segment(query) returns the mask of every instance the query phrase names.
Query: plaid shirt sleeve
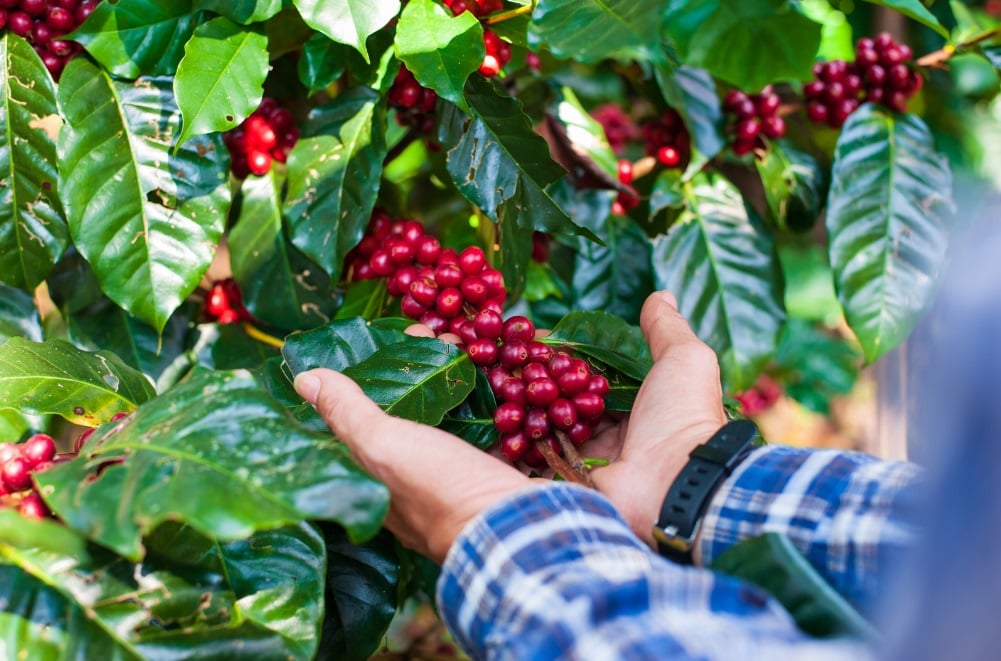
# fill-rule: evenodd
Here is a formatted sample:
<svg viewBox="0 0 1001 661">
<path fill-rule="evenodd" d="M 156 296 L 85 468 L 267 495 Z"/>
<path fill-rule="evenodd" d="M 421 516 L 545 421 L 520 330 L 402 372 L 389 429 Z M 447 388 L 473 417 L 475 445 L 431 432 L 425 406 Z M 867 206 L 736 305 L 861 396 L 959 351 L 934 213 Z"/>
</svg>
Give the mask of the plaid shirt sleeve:
<svg viewBox="0 0 1001 661">
<path fill-rule="evenodd" d="M 524 490 L 489 509 L 471 522 L 452 546 L 441 571 L 437 596 L 440 613 L 461 646 L 475 659 L 763 659 L 868 659 L 873 654 L 864 642 L 843 639 L 819 640 L 805 636 L 778 603 L 753 585 L 700 568 L 676 566 L 651 551 L 633 533 L 608 500 L 596 492 L 561 482 Z M 710 558 L 741 538 L 768 529 L 735 509 L 752 498 L 741 499 L 739 493 L 760 483 L 776 497 L 802 485 L 800 500 L 826 468 L 809 466 L 808 452 L 798 463 L 770 456 L 779 449 L 757 450 L 714 499 L 711 536 L 703 546 L 703 557 Z M 851 486 L 854 472 L 842 462 L 868 467 L 868 463 L 835 452 L 828 457 L 832 476 L 828 486 Z M 765 479 L 764 473 L 792 469 L 793 477 Z M 805 468 L 816 473 L 811 479 L 794 479 Z M 763 464 L 758 479 L 748 482 L 757 463 Z M 888 490 L 863 501 L 893 498 Z M 792 523 L 781 529 L 782 533 L 798 530 Z M 855 508 L 855 498 L 843 502 L 846 507 Z M 883 475 L 871 467 L 872 481 Z M 788 520 L 796 520 L 795 512 L 786 512 Z M 856 538 L 859 543 L 870 540 L 865 535 Z M 857 510 L 852 520 L 865 515 Z"/>
</svg>

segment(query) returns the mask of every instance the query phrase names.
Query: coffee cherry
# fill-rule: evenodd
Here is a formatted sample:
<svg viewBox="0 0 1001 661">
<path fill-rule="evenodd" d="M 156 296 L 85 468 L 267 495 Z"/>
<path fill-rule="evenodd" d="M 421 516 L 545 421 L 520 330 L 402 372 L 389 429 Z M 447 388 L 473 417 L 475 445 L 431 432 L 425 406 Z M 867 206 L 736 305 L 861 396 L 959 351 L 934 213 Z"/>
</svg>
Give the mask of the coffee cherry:
<svg viewBox="0 0 1001 661">
<path fill-rule="evenodd" d="M 532 341 L 527 344 L 529 356 L 529 360 L 533 362 L 547 363 L 555 356 L 554 351 L 550 346 L 538 341 Z"/>
<path fill-rule="evenodd" d="M 17 492 L 29 488 L 31 484 L 31 480 L 30 476 L 31 466 L 28 461 L 20 457 L 15 457 L 6 461 L 0 470 L 0 477 L 7 489 L 11 492 Z"/>
<path fill-rule="evenodd" d="M 33 468 L 42 463 L 51 461 L 56 453 L 56 448 L 55 443 L 52 437 L 46 434 L 35 434 L 28 439 L 25 443 L 22 450 L 22 455 L 29 463 Z"/>
<path fill-rule="evenodd" d="M 472 305 L 478 305 L 486 301 L 489 296 L 489 292 L 485 283 L 479 278 L 475 276 L 468 276 L 461 282 L 460 289 L 465 299 Z"/>
<path fill-rule="evenodd" d="M 553 375 L 554 377 L 558 377 L 570 369 L 573 365 L 573 359 L 569 354 L 562 352 L 556 352 L 548 364 L 549 370 Z"/>
<path fill-rule="evenodd" d="M 517 340 L 527 343 L 534 340 L 535 330 L 534 324 L 530 320 L 523 316 L 513 316 L 504 322 L 502 334 L 502 338 L 506 342 Z"/>
<path fill-rule="evenodd" d="M 556 382 L 548 377 L 544 377 L 535 379 L 529 382 L 525 388 L 525 399 L 530 405 L 538 407 L 547 407 L 555 401 L 560 395 L 560 390 Z"/>
<path fill-rule="evenodd" d="M 265 174 L 270 170 L 272 163 L 272 158 L 270 154 L 264 151 L 254 150 L 248 152 L 246 157 L 248 168 L 251 173 L 259 176 Z"/>
<path fill-rule="evenodd" d="M 41 16 L 46 13 L 47 7 L 47 0 L 21 0 L 20 5 L 21 10 L 32 16 Z"/>
<path fill-rule="evenodd" d="M 75 18 L 72 13 L 66 9 L 58 7 L 48 8 L 46 15 L 46 22 L 52 29 L 60 34 L 65 34 L 71 31 L 75 27 L 76 23 Z"/>
<path fill-rule="evenodd" d="M 512 433 L 501 437 L 501 453 L 512 463 L 516 462 L 523 457 L 530 446 L 529 442 L 521 432 Z"/>
<path fill-rule="evenodd" d="M 512 378 L 512 374 L 502 367 L 491 367 L 485 370 L 488 381 L 495 396 L 500 396 L 503 385 L 506 380 Z"/>
<path fill-rule="evenodd" d="M 491 310 L 481 310 L 474 318 L 474 326 L 477 336 L 492 339 L 499 339 L 503 331 L 503 321 L 500 314 Z"/>
<path fill-rule="evenodd" d="M 601 375 L 592 375 L 589 382 L 587 391 L 597 394 L 603 398 L 609 393 L 610 387 L 607 378 Z"/>
<path fill-rule="evenodd" d="M 26 495 L 21 501 L 18 506 L 18 510 L 21 515 L 30 519 L 42 519 L 51 517 L 51 512 L 38 493 L 33 492 Z"/>
<path fill-rule="evenodd" d="M 34 24 L 33 20 L 28 14 L 23 11 L 14 11 L 9 14 L 7 25 L 8 29 L 13 33 L 21 37 L 26 38 L 31 34 Z"/>
<path fill-rule="evenodd" d="M 431 236 L 425 235 L 418 240 L 415 246 L 415 258 L 418 263 L 424 265 L 432 265 L 436 263 L 441 252 L 441 247 L 439 241 L 435 238 Z"/>
<path fill-rule="evenodd" d="M 666 167 L 670 168 L 677 167 L 681 161 L 681 156 L 679 151 L 673 146 L 664 146 L 659 149 L 656 154 L 656 157 L 659 162 Z"/>
<path fill-rule="evenodd" d="M 461 311 L 464 300 L 460 291 L 452 287 L 449 287 L 442 290 L 438 296 L 435 304 L 438 311 L 443 317 L 449 318 L 457 316 Z"/>
<path fill-rule="evenodd" d="M 501 346 L 499 358 L 502 365 L 511 370 L 523 367 L 528 363 L 529 359 L 527 344 L 519 340 L 508 340 Z"/>
<path fill-rule="evenodd" d="M 528 384 L 538 379 L 546 379 L 551 378 L 550 372 L 544 364 L 531 362 L 522 369 L 522 377 Z"/>
<path fill-rule="evenodd" d="M 477 365 L 482 366 L 486 366 L 491 365 L 497 362 L 499 350 L 495 342 L 488 339 L 482 338 L 469 343 L 466 348 L 472 362 Z"/>
<path fill-rule="evenodd" d="M 505 402 L 496 409 L 493 420 L 495 426 L 501 433 L 510 434 L 521 430 L 523 424 L 526 418 L 526 413 L 524 408 L 517 404 L 510 402 Z"/>
<path fill-rule="evenodd" d="M 522 405 L 527 404 L 527 387 L 525 383 L 521 378 L 511 377 L 504 381 L 497 396 L 506 402 L 510 402 Z"/>
<path fill-rule="evenodd" d="M 586 420 L 595 421 L 603 415 L 605 408 L 604 399 L 596 393 L 588 391 L 574 395 L 571 401 L 579 415 Z"/>
<path fill-rule="evenodd" d="M 449 326 L 449 322 L 437 312 L 429 310 L 423 314 L 418 319 L 419 322 L 431 328 L 433 332 L 437 335 L 447 331 Z"/>
<path fill-rule="evenodd" d="M 545 410 L 538 408 L 532 408 L 527 411 L 524 420 L 522 427 L 522 431 L 526 437 L 532 440 L 540 440 L 547 436 L 550 432 L 550 422 L 547 414 Z"/>
<path fill-rule="evenodd" d="M 574 359 L 570 368 L 555 378 L 563 395 L 574 395 L 586 391 L 589 385 L 591 375 L 589 367 L 585 361 L 578 359 Z"/>
<path fill-rule="evenodd" d="M 575 445 L 579 445 L 585 442 L 591 438 L 593 431 L 589 425 L 578 421 L 578 422 L 566 431 L 567 436 Z"/>
<path fill-rule="evenodd" d="M 567 430 L 573 427 L 578 421 L 578 411 L 570 401 L 564 398 L 557 398 L 548 408 L 548 415 L 552 425 L 562 430 Z"/>
<path fill-rule="evenodd" d="M 415 280 L 410 287 L 410 293 L 417 303 L 429 308 L 435 305 L 437 301 L 439 292 L 437 281 L 434 278 L 425 277 Z M 377 271 L 373 263 L 373 269 Z"/>
</svg>

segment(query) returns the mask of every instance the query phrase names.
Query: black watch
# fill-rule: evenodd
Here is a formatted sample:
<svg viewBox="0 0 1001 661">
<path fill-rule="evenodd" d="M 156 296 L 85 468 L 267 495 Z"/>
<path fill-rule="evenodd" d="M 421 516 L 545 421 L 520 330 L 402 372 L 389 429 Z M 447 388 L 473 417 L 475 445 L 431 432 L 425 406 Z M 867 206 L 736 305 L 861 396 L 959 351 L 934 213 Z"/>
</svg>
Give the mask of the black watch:
<svg viewBox="0 0 1001 661">
<path fill-rule="evenodd" d="M 678 563 L 691 564 L 694 541 L 699 531 L 705 511 L 716 489 L 733 470 L 754 448 L 758 429 L 754 423 L 747 420 L 739 420 L 726 423 L 705 443 L 692 450 L 689 460 L 669 489 L 661 507 L 660 515 L 652 530 L 660 554 Z"/>
</svg>

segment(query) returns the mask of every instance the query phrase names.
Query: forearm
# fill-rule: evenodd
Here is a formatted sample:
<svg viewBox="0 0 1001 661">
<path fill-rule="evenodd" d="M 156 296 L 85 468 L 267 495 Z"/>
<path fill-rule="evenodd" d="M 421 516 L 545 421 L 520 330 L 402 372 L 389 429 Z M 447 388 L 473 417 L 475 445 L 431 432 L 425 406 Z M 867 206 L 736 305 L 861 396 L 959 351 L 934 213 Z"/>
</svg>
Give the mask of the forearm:
<svg viewBox="0 0 1001 661">
<path fill-rule="evenodd" d="M 703 524 L 700 542 L 700 562 L 705 565 L 738 541 L 773 531 L 788 536 L 832 586 L 864 611 L 868 611 L 876 594 L 885 585 L 886 573 L 900 553 L 912 545 L 917 531 L 914 523 L 921 472 L 915 465 L 902 462 L 884 462 L 860 453 L 798 449 L 782 446 L 770 446 L 757 450 L 730 476 L 715 495 Z"/>
<path fill-rule="evenodd" d="M 867 651 L 857 643 L 810 640 L 802 634 L 779 604 L 754 586 L 697 568 L 679 566 L 660 558 L 639 541 L 606 498 L 590 490 L 556 484 L 517 494 L 482 515 L 464 530 L 448 554 L 437 591 L 441 614 L 465 650 L 477 659 L 626 658 L 703 658 L 708 659 L 810 657 L 818 653 L 838 658 L 864 658 Z"/>
</svg>

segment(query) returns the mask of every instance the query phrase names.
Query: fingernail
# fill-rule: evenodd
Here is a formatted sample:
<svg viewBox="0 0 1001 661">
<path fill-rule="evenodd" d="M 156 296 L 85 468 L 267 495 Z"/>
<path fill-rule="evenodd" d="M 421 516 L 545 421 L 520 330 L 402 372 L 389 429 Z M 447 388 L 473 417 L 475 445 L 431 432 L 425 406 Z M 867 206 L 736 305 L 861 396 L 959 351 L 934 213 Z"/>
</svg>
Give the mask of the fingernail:
<svg viewBox="0 0 1001 661">
<path fill-rule="evenodd" d="M 309 403 L 315 405 L 320 386 L 320 380 L 315 376 L 308 372 L 304 372 L 296 376 L 293 382 L 293 386 L 300 396 Z"/>
<path fill-rule="evenodd" d="M 667 291 L 662 291 L 661 295 L 664 301 L 668 303 L 673 309 L 677 310 L 677 302 L 675 296 L 671 292 Z"/>
</svg>

